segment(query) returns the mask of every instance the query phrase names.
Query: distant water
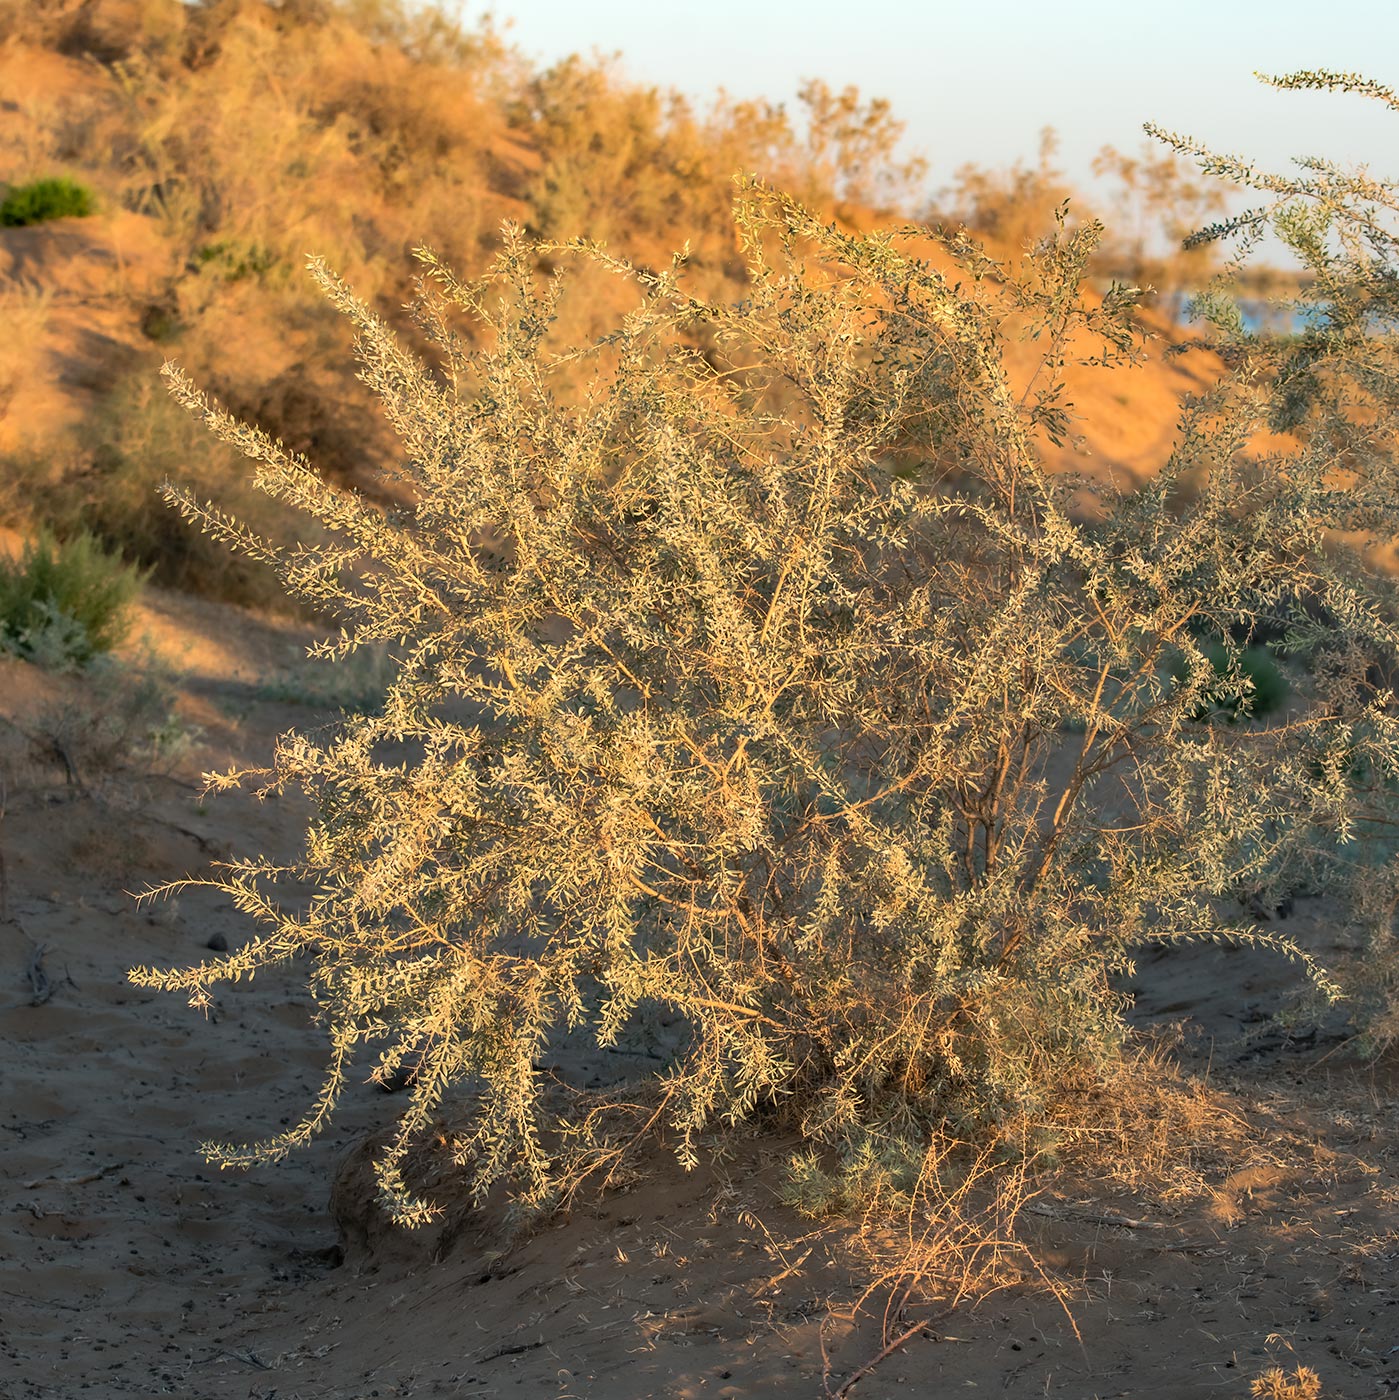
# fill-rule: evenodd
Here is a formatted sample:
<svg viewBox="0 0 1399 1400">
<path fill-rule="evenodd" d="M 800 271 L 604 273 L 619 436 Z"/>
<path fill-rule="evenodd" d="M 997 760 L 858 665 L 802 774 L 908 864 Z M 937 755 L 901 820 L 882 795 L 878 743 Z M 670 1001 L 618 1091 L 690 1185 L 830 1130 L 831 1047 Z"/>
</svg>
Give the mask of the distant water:
<svg viewBox="0 0 1399 1400">
<path fill-rule="evenodd" d="M 1263 299 L 1243 298 L 1237 301 L 1244 328 L 1251 334 L 1263 331 L 1286 334 L 1297 334 L 1316 322 L 1320 315 L 1320 307 L 1309 307 L 1304 309 L 1271 303 Z M 1194 325 L 1203 327 L 1204 322 L 1191 319 L 1189 312 L 1193 294 L 1186 292 L 1175 292 L 1160 297 L 1156 304 L 1179 325 L 1186 326 Z"/>
<path fill-rule="evenodd" d="M 1263 299 L 1241 298 L 1237 302 L 1245 330 L 1252 334 L 1266 331 L 1275 334 L 1299 334 L 1310 326 L 1317 326 L 1323 321 L 1325 309 L 1322 305 L 1299 307 L 1271 303 Z M 1192 319 L 1188 313 L 1193 294 L 1176 292 L 1161 297 L 1155 304 L 1180 326 L 1204 328 L 1203 321 Z M 1399 334 L 1399 319 L 1391 318 L 1387 323 L 1375 317 L 1368 329 L 1371 334 Z"/>
</svg>

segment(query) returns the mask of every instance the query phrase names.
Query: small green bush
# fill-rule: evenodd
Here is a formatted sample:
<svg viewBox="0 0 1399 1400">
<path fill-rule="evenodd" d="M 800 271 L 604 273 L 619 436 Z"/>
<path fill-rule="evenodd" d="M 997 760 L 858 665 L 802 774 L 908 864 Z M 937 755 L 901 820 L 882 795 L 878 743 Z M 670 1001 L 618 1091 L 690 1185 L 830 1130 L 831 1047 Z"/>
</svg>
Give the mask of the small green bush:
<svg viewBox="0 0 1399 1400">
<path fill-rule="evenodd" d="M 248 279 L 259 279 L 281 266 L 285 272 L 286 266 L 273 251 L 255 242 L 227 239 L 203 245 L 196 250 L 196 258 L 199 265 L 229 283 Z"/>
<path fill-rule="evenodd" d="M 48 177 L 23 185 L 11 187 L 0 206 L 0 227 L 18 227 L 65 218 L 88 217 L 96 211 L 96 201 L 90 189 L 67 177 Z"/>
<path fill-rule="evenodd" d="M 1203 648 L 1202 655 L 1213 671 L 1213 680 L 1205 678 L 1201 702 L 1191 713 L 1191 718 L 1199 723 L 1221 714 L 1232 720 L 1240 717 L 1254 719 L 1276 713 L 1282 706 L 1289 692 L 1288 681 L 1268 647 L 1255 646 L 1233 651 L 1219 641 Z M 1189 681 L 1190 667 L 1184 654 L 1177 654 L 1170 667 L 1172 677 L 1179 685 Z"/>
<path fill-rule="evenodd" d="M 0 561 L 0 646 L 50 669 L 75 669 L 88 665 L 96 656 L 114 649 L 129 631 L 128 609 L 143 583 L 143 575 L 119 557 L 105 552 L 93 537 L 84 533 L 62 542 L 47 530 L 26 547 L 18 561 Z"/>
</svg>

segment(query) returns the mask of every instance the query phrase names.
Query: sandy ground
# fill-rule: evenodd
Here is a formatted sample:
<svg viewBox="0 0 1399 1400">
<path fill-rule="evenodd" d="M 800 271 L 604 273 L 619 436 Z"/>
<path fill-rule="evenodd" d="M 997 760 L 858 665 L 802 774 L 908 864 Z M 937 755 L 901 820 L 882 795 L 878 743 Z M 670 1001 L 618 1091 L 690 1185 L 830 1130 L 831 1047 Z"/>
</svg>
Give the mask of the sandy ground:
<svg viewBox="0 0 1399 1400">
<path fill-rule="evenodd" d="M 367 1083 L 348 1095 L 333 1131 L 303 1155 L 250 1175 L 221 1174 L 201 1164 L 198 1140 L 256 1137 L 298 1114 L 316 1079 L 321 1048 L 295 973 L 225 990 L 207 1022 L 176 997 L 133 989 L 124 976 L 131 965 L 197 960 L 217 934 L 234 946 L 249 929 L 218 901 L 187 893 L 174 905 L 139 907 L 127 892 L 202 867 L 218 854 L 294 850 L 302 815 L 290 801 L 261 805 L 237 795 L 197 805 L 196 772 L 238 756 L 256 762 L 281 728 L 317 721 L 316 711 L 267 700 L 260 680 L 293 662 L 298 632 L 204 604 L 157 597 L 141 623 L 156 650 L 182 672 L 180 711 L 203 734 L 171 775 L 93 770 L 78 789 L 35 734 L 73 687 L 0 659 L 0 760 L 5 906 L 0 912 L 0 1033 L 5 1055 L 0 1121 L 0 1397 L 172 1396 L 259 1400 L 357 1400 L 361 1397 L 816 1397 L 836 1390 L 881 1348 L 878 1316 L 828 1317 L 854 1281 L 840 1249 L 819 1240 L 802 1268 L 789 1273 L 810 1225 L 774 1204 L 784 1144 L 755 1137 L 724 1163 L 687 1176 L 661 1155 L 645 1178 L 508 1247 L 497 1219 L 459 1210 L 443 1229 L 406 1238 L 385 1229 L 368 1200 L 365 1169 L 370 1135 L 390 1122 L 397 1102 Z M 1193 1024 L 1182 1053 L 1240 1125 L 1229 1146 L 1205 1161 L 1206 1190 L 1180 1194 L 1165 1181 L 1136 1195 L 1061 1182 L 1025 1218 L 1042 1263 L 1068 1287 L 1068 1311 L 1041 1290 L 1011 1290 L 934 1322 L 852 1388 L 859 1400 L 898 1396 L 1241 1397 L 1266 1364 L 1313 1366 L 1331 1397 L 1399 1392 L 1399 1084 L 1393 1065 L 1358 1063 L 1328 1028 L 1302 1043 L 1239 1036 L 1278 1002 L 1289 971 L 1255 954 L 1173 951 L 1138 970 L 1139 1016 Z M 1289 926 L 1321 952 L 1334 951 L 1326 911 L 1300 902 Z M 33 1006 L 31 971 L 39 949 L 53 995 Z"/>
</svg>

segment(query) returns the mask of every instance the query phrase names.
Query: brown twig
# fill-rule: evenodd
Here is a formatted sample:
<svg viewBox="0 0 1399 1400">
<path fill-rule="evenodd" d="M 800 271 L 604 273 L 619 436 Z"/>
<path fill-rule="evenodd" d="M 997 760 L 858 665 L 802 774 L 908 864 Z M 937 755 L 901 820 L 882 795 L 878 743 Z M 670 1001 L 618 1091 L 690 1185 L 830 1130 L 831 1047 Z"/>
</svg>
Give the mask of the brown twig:
<svg viewBox="0 0 1399 1400">
<path fill-rule="evenodd" d="M 191 1364 L 198 1365 L 210 1365 L 227 1357 L 262 1370 L 273 1370 L 272 1366 L 265 1362 L 254 1352 L 250 1350 L 236 1350 L 225 1348 L 220 1348 L 209 1357 Z"/>
<path fill-rule="evenodd" d="M 828 1378 L 825 1392 L 829 1400 L 846 1400 L 855 1386 L 874 1371 L 877 1367 L 919 1334 L 925 1332 L 932 1324 L 949 1316 L 955 1311 L 955 1307 L 949 1307 L 926 1317 L 895 1335 L 875 1356 L 861 1366 L 835 1391 L 830 1391 Z M 822 1346 L 827 1375 L 829 1375 L 829 1361 L 824 1355 L 824 1338 Z"/>
<path fill-rule="evenodd" d="M 814 1246 L 810 1246 L 794 1261 L 789 1263 L 778 1273 L 767 1281 L 755 1291 L 754 1298 L 760 1298 L 765 1294 L 776 1290 L 779 1284 L 799 1271 L 813 1252 Z"/>
<path fill-rule="evenodd" d="M 544 1347 L 548 1344 L 547 1339 L 542 1336 L 533 1341 L 505 1344 L 479 1354 L 474 1358 L 477 1365 L 504 1357 L 519 1355 Z"/>
<path fill-rule="evenodd" d="M 20 926 L 17 920 L 11 919 L 11 923 L 21 931 L 33 949 L 26 974 L 31 988 L 30 1005 L 36 1007 L 44 1004 L 51 999 L 60 984 L 77 987 L 65 964 L 64 975 L 58 982 L 50 977 L 43 964 L 48 945 L 36 943 Z"/>
<path fill-rule="evenodd" d="M 31 987 L 30 1005 L 36 1007 L 44 1004 L 51 998 L 55 990 L 55 985 L 43 967 L 43 960 L 48 945 L 42 944 L 33 944 L 33 952 L 27 970 L 27 974 Z"/>
<path fill-rule="evenodd" d="M 1163 1230 L 1169 1227 L 1163 1222 L 1142 1220 L 1116 1214 L 1090 1211 L 1073 1208 L 1058 1208 L 1044 1203 L 1034 1202 L 1022 1207 L 1028 1212 L 1055 1219 L 1080 1221 L 1137 1230 Z"/>
<path fill-rule="evenodd" d="M 64 1178 L 52 1176 L 38 1178 L 22 1183 L 25 1190 L 34 1190 L 48 1185 L 75 1186 L 93 1183 L 115 1173 L 128 1164 L 124 1161 L 109 1164 L 99 1169 L 77 1176 Z"/>
<path fill-rule="evenodd" d="M 0 924 L 10 923 L 8 875 L 3 845 L 0 841 Z M 7 785 L 4 777 L 0 775 L 0 835 L 3 835 L 3 824 L 7 809 Z"/>
</svg>

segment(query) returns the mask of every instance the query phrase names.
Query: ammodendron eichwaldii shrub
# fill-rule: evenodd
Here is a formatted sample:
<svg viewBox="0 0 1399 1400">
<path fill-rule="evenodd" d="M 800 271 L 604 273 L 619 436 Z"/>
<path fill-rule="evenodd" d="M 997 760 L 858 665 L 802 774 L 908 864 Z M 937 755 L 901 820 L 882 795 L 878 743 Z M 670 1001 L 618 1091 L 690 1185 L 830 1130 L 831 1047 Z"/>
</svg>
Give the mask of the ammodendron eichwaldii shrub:
<svg viewBox="0 0 1399 1400">
<path fill-rule="evenodd" d="M 773 1104 L 812 1147 L 874 1164 L 947 1130 L 984 1143 L 1065 1103 L 1063 1087 L 1119 1070 L 1129 1034 L 1113 979 L 1144 945 L 1191 938 L 1262 944 L 1293 958 L 1325 996 L 1336 988 L 1296 945 L 1221 914 L 1228 892 L 1300 870 L 1318 887 L 1345 887 L 1348 845 L 1371 799 L 1329 774 L 1328 757 L 1363 742 L 1370 765 L 1399 766 L 1392 696 L 1367 683 L 1375 660 L 1396 660 L 1393 583 L 1320 546 L 1327 530 L 1399 530 L 1389 455 L 1393 406 L 1344 440 L 1384 447 L 1355 491 L 1338 491 L 1334 471 L 1345 400 L 1331 378 L 1354 370 L 1377 401 L 1399 378 L 1369 374 L 1354 338 L 1316 343 L 1307 359 L 1245 343 L 1237 372 L 1185 410 L 1175 451 L 1158 480 L 1131 494 L 1099 486 L 1096 511 L 1079 510 L 1084 484 L 1047 473 L 1038 446 L 1066 429 L 1059 388 L 1068 356 L 1126 367 L 1143 351 L 1134 288 L 1087 294 L 1083 274 L 1101 229 L 1057 230 L 1018 263 L 997 262 L 964 233 L 917 228 L 849 236 L 751 179 L 735 205 L 750 283 L 741 303 L 708 302 L 688 291 L 682 259 L 658 272 L 629 266 L 586 243 L 542 247 L 510 228 L 489 271 L 465 283 L 426 251 L 414 316 L 434 355 L 422 361 L 321 262 L 311 274 L 356 328 L 360 369 L 399 434 L 412 504 L 387 511 L 320 478 L 310 463 L 223 412 L 173 369 L 174 395 L 255 462 L 258 486 L 323 525 L 331 542 L 284 551 L 180 487 L 168 496 L 203 528 L 276 571 L 292 597 L 345 619 L 319 652 L 332 659 L 387 642 L 398 668 L 382 707 L 279 741 L 265 786 L 302 790 L 317 811 L 297 861 L 236 860 L 210 876 L 261 928 L 245 947 L 204 967 L 132 973 L 207 1006 L 215 983 L 303 959 L 330 1046 L 326 1082 L 303 1120 L 263 1144 L 207 1147 L 224 1166 L 276 1160 L 323 1127 L 360 1055 L 380 1079 L 413 1065 L 412 1095 L 377 1169 L 387 1204 L 409 1224 L 435 1211 L 404 1179 L 405 1153 L 454 1084 L 471 1106 L 452 1151 L 477 1196 L 504 1179 L 527 1202 L 545 1202 L 616 1152 L 652 1114 L 692 1162 L 703 1135 Z M 655 1008 L 683 1024 L 653 1082 L 618 1099 L 549 1091 L 537 1067 L 566 1035 L 610 1044 Z M 1219 671 L 1195 639 L 1255 631 L 1303 653 L 1285 722 L 1195 723 L 1219 691 Z M 537 275 L 540 258 L 598 264 L 635 286 L 636 307 L 603 342 L 570 347 L 550 337 L 567 278 Z M 1252 431 L 1306 375 L 1320 388 L 1311 427 L 1261 463 L 1247 452 Z M 1033 336 L 1044 357 L 1028 388 L 1006 368 L 1010 337 Z M 1339 307 L 1372 264 L 1336 265 L 1324 296 Z M 1309 192 L 1283 190 L 1282 225 L 1305 234 Z M 1325 216 L 1345 228 L 1341 185 Z M 284 881 L 314 896 L 281 903 Z"/>
</svg>

